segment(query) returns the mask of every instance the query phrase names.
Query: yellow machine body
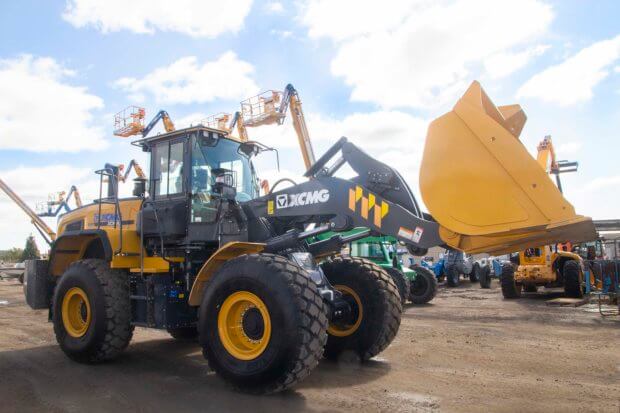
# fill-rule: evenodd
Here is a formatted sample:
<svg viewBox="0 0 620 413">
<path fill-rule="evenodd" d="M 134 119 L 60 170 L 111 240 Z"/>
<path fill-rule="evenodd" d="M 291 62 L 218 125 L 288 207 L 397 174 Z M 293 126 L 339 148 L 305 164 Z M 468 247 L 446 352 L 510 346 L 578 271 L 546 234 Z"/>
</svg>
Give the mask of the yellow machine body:
<svg viewBox="0 0 620 413">
<path fill-rule="evenodd" d="M 62 216 L 59 221 L 57 237 L 50 255 L 50 275 L 60 276 L 72 262 L 88 257 L 88 248 L 94 242 L 101 242 L 103 250 L 107 252 L 111 268 L 119 268 L 128 269 L 132 272 L 157 273 L 168 272 L 170 263 L 159 257 L 147 257 L 145 253 L 141 259 L 142 249 L 136 226 L 136 221 L 142 200 L 136 198 L 119 201 L 120 213 L 123 223 L 114 222 L 115 206 L 111 204 L 90 204 L 74 210 Z"/>
<path fill-rule="evenodd" d="M 498 254 L 513 252 L 534 245 L 545 245 L 570 240 L 576 242 L 596 239 L 596 233 L 591 219 L 578 214 L 518 139 L 527 117 L 518 105 L 496 107 L 476 81 L 471 86 L 450 112 L 434 120 L 429 127 L 420 173 L 420 186 L 423 199 L 430 213 L 440 225 L 440 236 L 450 246 L 470 253 L 485 252 Z"/>
<path fill-rule="evenodd" d="M 557 278 L 556 270 L 559 266 L 555 264 L 560 260 L 566 261 L 573 260 L 581 263 L 580 268 L 582 268 L 582 258 L 578 255 L 574 253 L 562 251 L 553 252 L 550 246 L 530 248 L 524 250 L 519 253 L 519 260 L 520 264 L 515 272 L 514 277 L 516 282 L 524 284 L 537 285 L 543 285 L 555 282 Z"/>
</svg>

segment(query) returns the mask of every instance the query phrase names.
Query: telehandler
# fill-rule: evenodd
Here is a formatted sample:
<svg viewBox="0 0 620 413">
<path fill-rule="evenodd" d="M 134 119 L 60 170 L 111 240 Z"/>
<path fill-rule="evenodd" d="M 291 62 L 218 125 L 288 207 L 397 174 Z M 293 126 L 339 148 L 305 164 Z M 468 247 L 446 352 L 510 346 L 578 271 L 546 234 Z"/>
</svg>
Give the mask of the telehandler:
<svg viewBox="0 0 620 413">
<path fill-rule="evenodd" d="M 372 235 L 394 236 L 416 255 L 424 255 L 429 247 L 444 245 L 470 252 L 504 252 L 571 239 L 590 240 L 595 230 L 589 217 L 578 216 L 517 139 L 526 117 L 518 106 L 495 107 L 476 81 L 450 112 L 430 123 L 420 177 L 421 191 L 432 216 L 421 211 L 407 184 L 395 169 L 373 158 L 342 137 L 306 170 L 306 182 L 260 196 L 252 158 L 268 148 L 256 142 L 237 138 L 221 130 L 197 126 L 143 138 L 133 143 L 150 154 L 150 177 L 135 180 L 134 198 L 118 199 L 118 172 L 112 164 L 96 172 L 100 175 L 100 196 L 96 201 L 61 216 L 47 261 L 29 261 L 26 273 L 26 300 L 33 308 L 48 308 L 58 343 L 69 358 L 82 363 L 98 363 L 116 358 L 129 344 L 135 326 L 164 329 L 177 338 L 197 336 L 212 370 L 238 388 L 255 393 L 277 392 L 289 388 L 309 374 L 323 356 L 334 359 L 348 352 L 365 361 L 386 349 L 398 331 L 402 306 L 393 281 L 379 266 L 359 258 L 337 257 L 343 245 L 356 239 L 339 235 L 311 244 L 307 240 L 323 232 L 368 227 Z M 336 177 L 335 172 L 346 163 L 358 175 L 350 180 Z M 489 184 L 499 196 L 488 197 Z"/>
<path fill-rule="evenodd" d="M 512 261 L 517 265 L 503 264 L 501 273 L 500 280 L 503 297 L 509 299 L 520 298 L 522 290 L 531 293 L 537 292 L 539 287 L 551 288 L 558 287 L 564 288 L 566 297 L 581 298 L 585 288 L 584 263 L 582 258 L 577 254 L 570 251 L 570 242 L 560 244 L 539 246 L 527 248 L 512 256 Z M 552 139 L 547 135 L 539 144 L 537 148 L 537 160 L 542 170 L 556 176 L 557 189 L 562 192 L 560 174 L 568 172 L 577 172 L 578 162 L 557 161 Z"/>
</svg>

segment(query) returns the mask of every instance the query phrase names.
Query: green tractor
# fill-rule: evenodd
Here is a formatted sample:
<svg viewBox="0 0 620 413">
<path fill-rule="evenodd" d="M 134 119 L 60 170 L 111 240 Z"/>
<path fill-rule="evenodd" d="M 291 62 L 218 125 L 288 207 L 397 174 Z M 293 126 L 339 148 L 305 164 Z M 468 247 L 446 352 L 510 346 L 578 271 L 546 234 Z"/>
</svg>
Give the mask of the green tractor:
<svg viewBox="0 0 620 413">
<path fill-rule="evenodd" d="M 410 300 L 413 304 L 424 304 L 429 302 L 435 297 L 437 289 L 437 280 L 433 273 L 426 268 L 415 264 L 410 267 L 403 265 L 402 258 L 398 251 L 398 242 L 396 238 L 389 236 L 368 236 L 349 243 L 350 256 L 367 259 L 382 267 L 392 278 L 398 289 L 403 304 Z M 354 236 L 368 230 L 364 228 L 356 228 L 342 234 L 345 237 Z"/>
</svg>

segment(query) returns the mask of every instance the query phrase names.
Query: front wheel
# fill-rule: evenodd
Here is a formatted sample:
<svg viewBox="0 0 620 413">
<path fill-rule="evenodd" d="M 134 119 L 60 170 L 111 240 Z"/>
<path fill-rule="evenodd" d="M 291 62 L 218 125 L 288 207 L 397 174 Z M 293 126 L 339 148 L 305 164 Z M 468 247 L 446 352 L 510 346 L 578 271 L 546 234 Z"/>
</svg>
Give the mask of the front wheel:
<svg viewBox="0 0 620 413">
<path fill-rule="evenodd" d="M 378 266 L 371 262 L 360 258 L 346 257 L 339 257 L 327 261 L 322 264 L 322 268 L 331 285 L 343 295 L 343 299 L 348 302 L 352 310 L 349 319 L 331 323 L 328 329 L 328 338 L 324 354 L 327 359 L 338 359 L 341 355 L 354 354 L 362 361 L 370 359 L 388 347 L 396 335 L 400 324 L 402 309 L 401 300 L 396 287 L 390 276 Z"/>
<path fill-rule="evenodd" d="M 199 340 L 211 368 L 223 378 L 241 390 L 253 393 L 273 393 L 289 388 L 304 378 L 317 366 L 327 339 L 327 308 L 315 284 L 306 271 L 284 257 L 270 254 L 251 254 L 231 259 L 221 266 L 209 281 L 199 312 Z"/>
<path fill-rule="evenodd" d="M 411 286 L 409 296 L 410 301 L 416 304 L 424 304 L 430 302 L 435 297 L 437 290 L 437 280 L 434 274 L 429 270 L 423 267 L 416 265 L 409 267 L 416 272 L 415 280 L 411 281 Z"/>
<path fill-rule="evenodd" d="M 501 287 L 504 298 L 508 299 L 512 299 L 519 298 L 521 295 L 522 285 L 515 282 L 514 273 L 514 267 L 510 264 L 502 264 L 502 270 L 500 278 Z"/>
<path fill-rule="evenodd" d="M 129 285 L 127 274 L 110 268 L 105 260 L 87 259 L 73 262 L 61 277 L 55 289 L 53 300 L 53 321 L 56 338 L 63 352 L 73 360 L 85 363 L 95 363 L 110 360 L 118 356 L 127 346 L 132 338 L 131 313 Z"/>
</svg>

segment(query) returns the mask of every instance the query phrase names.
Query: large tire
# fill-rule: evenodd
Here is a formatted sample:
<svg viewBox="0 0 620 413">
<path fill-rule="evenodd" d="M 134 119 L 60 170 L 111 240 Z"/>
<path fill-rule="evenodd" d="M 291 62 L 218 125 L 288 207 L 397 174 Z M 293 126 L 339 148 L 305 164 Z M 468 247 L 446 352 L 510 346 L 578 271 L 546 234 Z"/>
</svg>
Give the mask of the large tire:
<svg viewBox="0 0 620 413">
<path fill-rule="evenodd" d="M 410 282 L 408 278 L 404 275 L 402 271 L 392 267 L 382 267 L 391 277 L 395 284 L 397 288 L 399 295 L 401 299 L 401 304 L 405 304 L 409 296 Z"/>
<path fill-rule="evenodd" d="M 480 270 L 479 283 L 481 288 L 484 289 L 489 289 L 491 286 L 492 279 L 490 273 L 490 265 L 486 265 L 480 268 Z"/>
<path fill-rule="evenodd" d="M 53 321 L 56 338 L 63 352 L 73 360 L 84 363 L 96 363 L 114 359 L 127 347 L 132 337 L 130 294 L 128 277 L 126 273 L 111 269 L 106 261 L 97 259 L 87 259 L 73 262 L 61 277 L 55 289 L 53 300 Z"/>
<path fill-rule="evenodd" d="M 515 282 L 514 275 L 514 267 L 510 264 L 503 264 L 502 267 L 502 272 L 500 278 L 501 287 L 504 298 L 509 299 L 515 299 L 521 296 L 522 285 Z"/>
<path fill-rule="evenodd" d="M 197 327 L 193 326 L 192 327 L 188 327 L 168 328 L 167 331 L 173 339 L 182 340 L 195 340 L 198 336 Z"/>
<path fill-rule="evenodd" d="M 199 340 L 211 368 L 222 377 L 240 390 L 258 394 L 278 392 L 290 387 L 307 376 L 317 365 L 322 356 L 327 337 L 326 331 L 328 325 L 327 308 L 315 284 L 305 270 L 283 257 L 270 254 L 251 254 L 229 260 L 210 278 L 199 312 Z"/>
<path fill-rule="evenodd" d="M 411 283 L 409 295 L 409 300 L 415 304 L 424 304 L 430 302 L 436 295 L 438 283 L 434 273 L 424 267 L 416 265 L 409 267 L 416 272 L 416 277 Z"/>
<path fill-rule="evenodd" d="M 570 260 L 565 262 L 562 269 L 564 280 L 564 286 L 565 294 L 567 297 L 578 298 L 583 298 L 582 278 L 582 274 L 578 262 L 574 260 Z"/>
<path fill-rule="evenodd" d="M 374 263 L 360 258 L 344 257 L 338 257 L 323 263 L 322 268 L 327 278 L 334 288 L 342 292 L 346 300 L 350 302 L 353 312 L 353 318 L 349 324 L 330 324 L 327 343 L 325 350 L 325 358 L 336 360 L 343 356 L 356 355 L 362 361 L 368 360 L 387 348 L 396 335 L 401 321 L 402 305 L 396 286 L 389 275 Z"/>
<path fill-rule="evenodd" d="M 446 269 L 447 286 L 450 287 L 457 287 L 459 284 L 460 274 L 458 269 L 456 265 L 454 265 Z"/>
<path fill-rule="evenodd" d="M 480 266 L 478 263 L 474 263 L 472 267 L 472 269 L 469 275 L 470 282 L 475 283 L 479 281 L 480 273 Z"/>
</svg>

